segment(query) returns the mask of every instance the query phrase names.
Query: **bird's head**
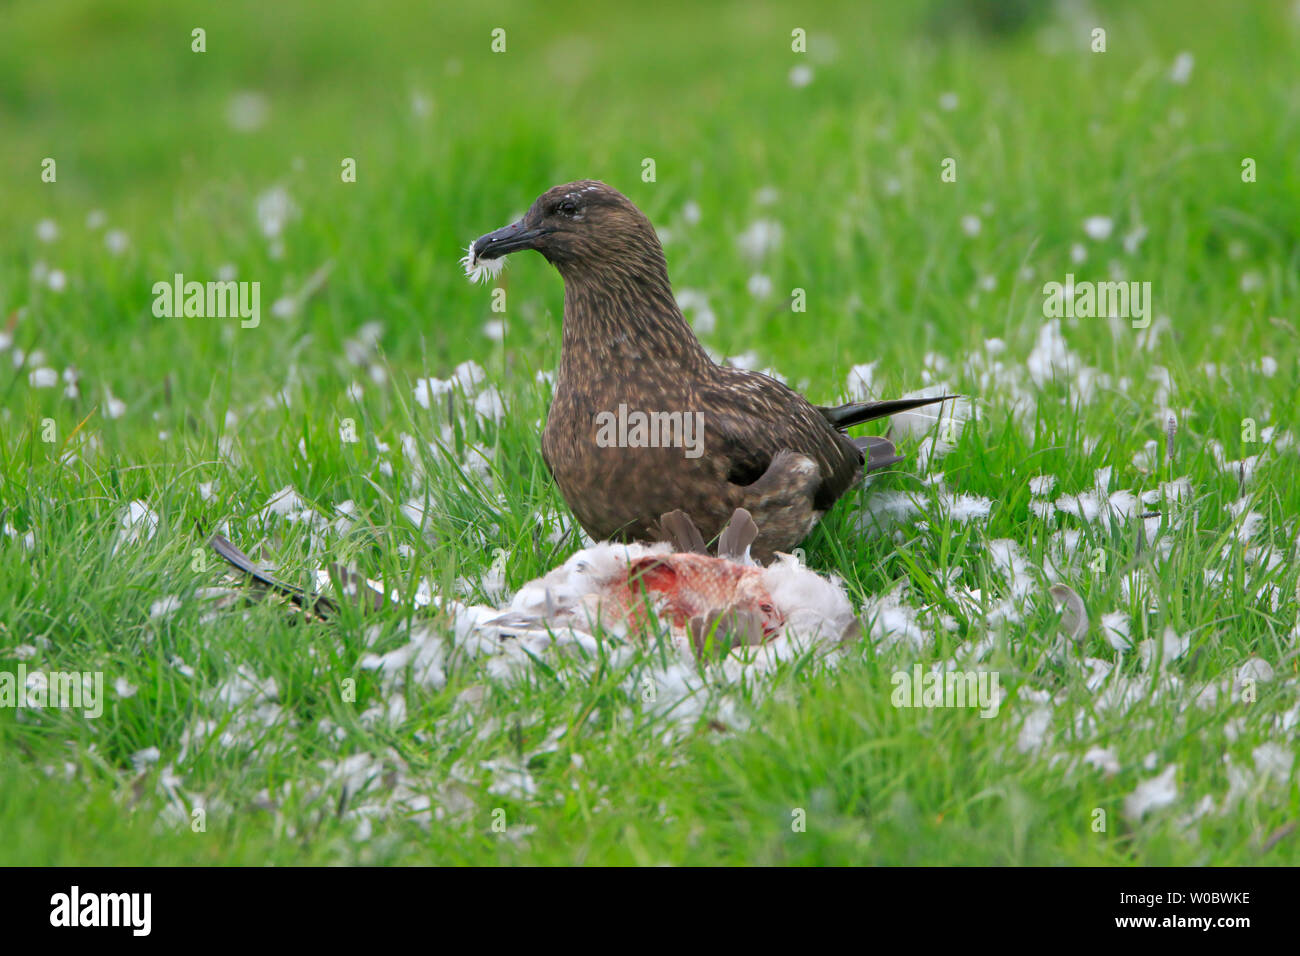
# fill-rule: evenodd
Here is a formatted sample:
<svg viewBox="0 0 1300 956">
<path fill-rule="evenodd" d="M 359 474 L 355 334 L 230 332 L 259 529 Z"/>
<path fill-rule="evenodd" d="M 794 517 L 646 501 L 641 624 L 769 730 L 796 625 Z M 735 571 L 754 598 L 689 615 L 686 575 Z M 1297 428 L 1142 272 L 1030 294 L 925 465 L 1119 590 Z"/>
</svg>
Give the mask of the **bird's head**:
<svg viewBox="0 0 1300 956">
<path fill-rule="evenodd" d="M 521 220 L 474 240 L 463 262 L 470 277 L 477 280 L 498 273 L 505 255 L 528 248 L 539 252 L 567 278 L 585 271 L 611 267 L 636 270 L 648 264 L 663 265 L 663 255 L 655 230 L 644 214 L 624 195 L 600 181 L 583 180 L 553 187 L 538 197 Z"/>
</svg>

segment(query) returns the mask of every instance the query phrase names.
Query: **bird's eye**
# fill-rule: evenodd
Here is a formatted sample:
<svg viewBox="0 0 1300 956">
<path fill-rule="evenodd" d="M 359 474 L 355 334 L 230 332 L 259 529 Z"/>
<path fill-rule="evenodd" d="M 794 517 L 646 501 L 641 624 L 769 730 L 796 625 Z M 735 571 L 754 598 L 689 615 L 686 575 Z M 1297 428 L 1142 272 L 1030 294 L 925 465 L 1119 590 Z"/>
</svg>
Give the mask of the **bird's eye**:
<svg viewBox="0 0 1300 956">
<path fill-rule="evenodd" d="M 567 216 L 571 216 L 577 211 L 577 204 L 574 200 L 564 199 L 557 206 L 557 211 Z"/>
</svg>

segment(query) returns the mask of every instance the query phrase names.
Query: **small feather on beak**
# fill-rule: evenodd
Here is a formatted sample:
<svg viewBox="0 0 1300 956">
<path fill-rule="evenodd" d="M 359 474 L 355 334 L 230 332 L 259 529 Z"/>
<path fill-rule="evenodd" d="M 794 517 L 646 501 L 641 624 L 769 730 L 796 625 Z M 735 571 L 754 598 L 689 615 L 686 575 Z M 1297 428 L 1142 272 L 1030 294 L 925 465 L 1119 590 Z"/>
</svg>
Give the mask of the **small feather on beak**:
<svg viewBox="0 0 1300 956">
<path fill-rule="evenodd" d="M 475 283 L 484 283 L 497 277 L 505 266 L 507 259 L 503 256 L 492 259 L 479 259 L 474 253 L 474 240 L 471 240 L 465 256 L 460 260 L 468 279 Z"/>
</svg>

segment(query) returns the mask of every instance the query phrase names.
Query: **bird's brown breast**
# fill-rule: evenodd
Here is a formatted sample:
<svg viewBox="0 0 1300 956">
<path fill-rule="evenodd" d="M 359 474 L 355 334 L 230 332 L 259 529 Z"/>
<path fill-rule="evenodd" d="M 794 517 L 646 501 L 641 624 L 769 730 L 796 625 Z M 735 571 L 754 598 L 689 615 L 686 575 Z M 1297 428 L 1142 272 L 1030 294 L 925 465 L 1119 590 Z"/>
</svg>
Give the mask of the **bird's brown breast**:
<svg viewBox="0 0 1300 956">
<path fill-rule="evenodd" d="M 651 539 L 657 535 L 660 516 L 675 509 L 686 512 L 708 540 L 718 534 L 736 507 L 749 507 L 763 518 L 756 553 L 769 555 L 776 550 L 790 550 L 807 533 L 822 509 L 817 503 L 828 483 L 835 485 L 830 502 L 860 476 L 860 453 L 800 397 L 768 377 L 712 366 L 700 371 L 675 370 L 674 375 L 649 375 L 646 370 L 615 365 L 575 379 L 572 364 L 560 379 L 542 440 L 543 454 L 563 496 L 584 529 L 594 538 Z M 770 467 L 782 450 L 797 453 L 780 468 Z"/>
<path fill-rule="evenodd" d="M 739 494 L 728 486 L 725 463 L 708 453 L 712 439 L 708 419 L 687 381 L 648 382 L 634 375 L 597 377 L 570 388 L 560 382 L 542 437 L 543 455 L 564 498 L 582 526 L 594 538 L 650 539 L 661 514 L 679 508 L 688 512 L 708 537 L 717 533 L 738 504 Z"/>
</svg>

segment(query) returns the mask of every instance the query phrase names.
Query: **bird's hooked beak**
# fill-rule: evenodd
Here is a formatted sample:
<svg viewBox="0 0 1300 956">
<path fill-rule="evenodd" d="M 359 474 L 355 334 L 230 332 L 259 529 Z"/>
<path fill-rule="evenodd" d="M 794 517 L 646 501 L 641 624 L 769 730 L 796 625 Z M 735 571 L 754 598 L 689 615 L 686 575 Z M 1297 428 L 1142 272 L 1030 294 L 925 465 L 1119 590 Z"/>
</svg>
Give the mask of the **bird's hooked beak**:
<svg viewBox="0 0 1300 956">
<path fill-rule="evenodd" d="M 518 250 L 536 248 L 535 241 L 549 230 L 527 227 L 523 219 L 480 237 L 472 243 L 471 251 L 474 260 L 492 260 Z"/>
</svg>

